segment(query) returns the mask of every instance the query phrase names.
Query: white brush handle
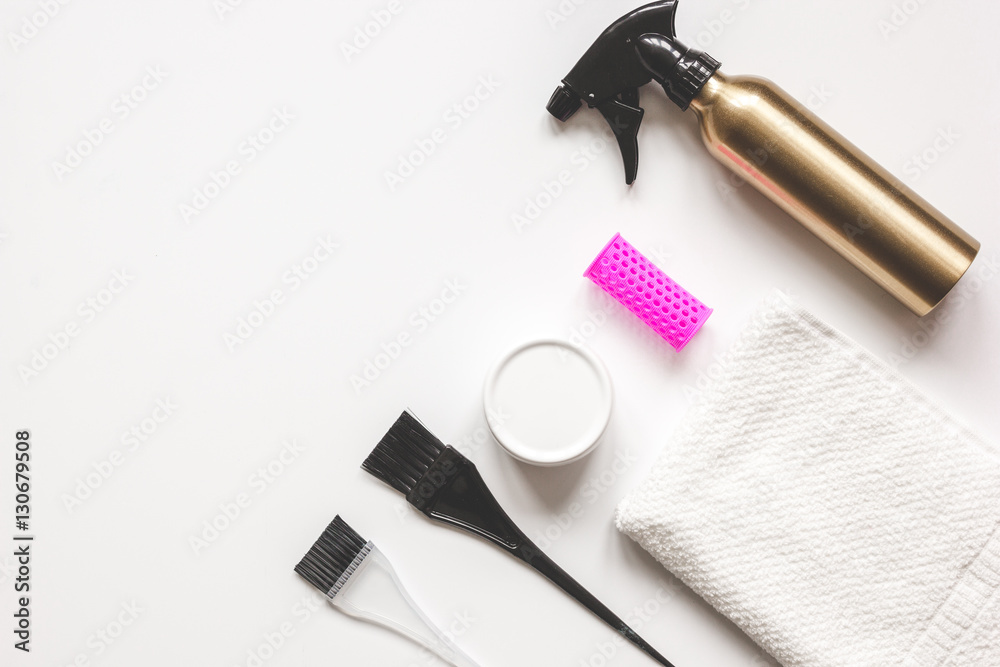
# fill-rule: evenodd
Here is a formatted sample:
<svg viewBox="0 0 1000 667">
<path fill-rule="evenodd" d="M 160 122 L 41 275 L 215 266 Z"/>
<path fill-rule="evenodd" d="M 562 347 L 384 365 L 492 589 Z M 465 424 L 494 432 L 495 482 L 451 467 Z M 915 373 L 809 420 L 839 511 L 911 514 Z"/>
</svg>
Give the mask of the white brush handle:
<svg viewBox="0 0 1000 667">
<path fill-rule="evenodd" d="M 388 560 L 373 544 L 369 543 L 371 551 L 331 600 L 333 604 L 349 615 L 381 625 L 402 635 L 422 646 L 455 667 L 480 667 L 434 625 L 412 599 L 402 584 Z"/>
</svg>

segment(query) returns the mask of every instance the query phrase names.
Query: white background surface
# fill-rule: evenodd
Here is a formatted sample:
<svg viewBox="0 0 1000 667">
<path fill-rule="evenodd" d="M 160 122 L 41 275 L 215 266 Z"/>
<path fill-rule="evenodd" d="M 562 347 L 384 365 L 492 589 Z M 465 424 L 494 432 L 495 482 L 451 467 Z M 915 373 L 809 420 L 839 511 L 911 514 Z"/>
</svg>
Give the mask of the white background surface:
<svg viewBox="0 0 1000 667">
<path fill-rule="evenodd" d="M 548 553 L 622 615 L 668 591 L 641 633 L 679 666 L 749 667 L 767 662 L 743 634 L 697 599 L 612 527 L 613 506 L 641 478 L 690 403 L 691 389 L 704 380 L 761 298 L 777 286 L 885 359 L 900 359 L 903 374 L 990 440 L 1000 437 L 999 280 L 969 281 L 928 328 L 747 186 L 721 194 L 728 173 L 702 150 L 693 115 L 680 113 L 653 85 L 643 89 L 639 181 L 626 189 L 616 146 L 599 151 L 603 120 L 586 109 L 562 126 L 543 110 L 551 91 L 603 28 L 635 5 L 621 1 L 584 3 L 553 25 L 557 2 L 410 2 L 349 62 L 341 50 L 385 3 L 246 2 L 220 19 L 210 0 L 152 5 L 109 1 L 69 3 L 16 50 L 9 41 L 41 4 L 5 2 L 0 92 L 0 310 L 3 314 L 0 538 L 11 544 L 13 432 L 30 428 L 34 450 L 33 653 L 21 656 L 5 629 L 0 663 L 19 665 L 247 665 L 269 632 L 294 630 L 265 665 L 422 665 L 423 657 L 403 640 L 322 607 L 306 620 L 296 605 L 312 591 L 291 569 L 336 512 L 381 546 L 430 615 L 446 625 L 457 615 L 474 619 L 458 640 L 485 665 L 595 665 L 611 631 L 531 571 L 485 544 L 406 512 L 402 497 L 361 471 L 358 464 L 407 405 L 446 441 L 479 440 L 472 455 L 500 501 L 530 535 L 553 534 Z M 724 16 L 730 23 L 699 42 L 731 72 L 767 75 L 803 101 L 822 102 L 819 114 L 984 242 L 974 276 L 998 260 L 997 4 L 906 2 L 913 14 L 891 35 L 879 31 L 895 7 L 891 1 L 688 0 L 681 4 L 677 32 L 688 43 Z M 608 439 L 593 455 L 567 468 L 543 470 L 516 463 L 488 441 L 479 403 L 484 373 L 496 358 L 527 338 L 582 335 L 607 364 L 617 387 L 616 409 Z M 601 296 L 580 274 L 616 230 L 717 311 L 693 343 L 679 355 Z M 189 225 L 178 210 L 231 159 L 242 171 Z M 275 288 L 286 297 L 269 319 L 232 352 L 223 339 Z M 438 127 L 446 140 L 392 192 L 384 175 Z M 189 540 L 241 493 L 252 501 L 220 536 L 196 553 Z M 401 333 L 411 341 L 371 385 L 357 392 L 349 380 Z M 61 181 L 52 167 L 106 117 L 114 129 Z M 566 169 L 571 181 L 531 225 L 518 230 L 511 219 Z M 312 252 L 320 236 L 340 246 L 297 290 L 282 277 Z M 27 382 L 18 370 L 71 322 L 79 333 Z M 151 416 L 159 398 L 178 407 L 140 446 L 129 452 L 121 436 Z M 277 107 L 295 118 L 250 162 L 240 144 L 267 125 Z M 71 511 L 65 499 L 117 449 L 122 463 Z M 124 119 L 114 101 L 141 83 L 147 66 L 168 73 Z M 926 172 L 906 164 L 949 130 L 958 137 Z M 270 484 L 255 476 L 293 439 L 303 450 Z M 86 306 L 123 269 L 133 278 L 92 320 Z M 2 547 L 0 609 L 9 627 L 13 610 L 10 548 Z M 475 92 L 482 78 L 499 84 L 460 124 L 448 110 Z M 418 322 L 449 281 L 459 282 L 462 292 L 432 324 Z M 143 611 L 109 646 L 99 636 L 133 602 Z M 652 665 L 633 649 L 622 649 L 606 665 Z M 576 501 L 584 514 L 561 528 L 556 517 Z M 626 471 L 612 474 L 617 452 L 630 453 Z M 586 326 L 599 308 L 609 313 L 600 327 Z"/>
</svg>

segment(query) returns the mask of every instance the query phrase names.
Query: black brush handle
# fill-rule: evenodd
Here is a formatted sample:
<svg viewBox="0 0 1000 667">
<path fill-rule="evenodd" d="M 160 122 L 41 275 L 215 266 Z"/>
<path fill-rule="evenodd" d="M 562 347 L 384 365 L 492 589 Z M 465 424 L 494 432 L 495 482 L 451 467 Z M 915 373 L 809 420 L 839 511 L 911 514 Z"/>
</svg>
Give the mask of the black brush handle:
<svg viewBox="0 0 1000 667">
<path fill-rule="evenodd" d="M 445 523 L 482 537 L 526 563 L 583 605 L 633 644 L 665 667 L 675 666 L 656 651 L 622 620 L 532 543 L 509 517 L 489 490 L 474 464 L 453 448 L 447 447 L 407 495 L 408 502 L 432 519 Z"/>
<path fill-rule="evenodd" d="M 674 667 L 672 663 L 655 650 L 621 619 L 526 538 L 524 538 L 524 543 L 512 553 L 543 575 L 591 611 L 625 638 L 659 663 L 667 667 Z"/>
</svg>

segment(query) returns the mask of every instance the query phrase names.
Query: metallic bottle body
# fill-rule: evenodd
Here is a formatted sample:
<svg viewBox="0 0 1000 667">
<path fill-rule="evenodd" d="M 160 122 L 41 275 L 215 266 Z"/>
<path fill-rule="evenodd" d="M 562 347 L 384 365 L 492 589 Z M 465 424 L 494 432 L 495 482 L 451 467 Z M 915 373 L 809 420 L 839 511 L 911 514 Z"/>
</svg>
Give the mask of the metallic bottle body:
<svg viewBox="0 0 1000 667">
<path fill-rule="evenodd" d="M 971 265 L 981 244 L 773 83 L 758 77 L 728 77 L 717 71 L 690 105 L 699 117 L 704 141 L 712 154 L 838 252 L 919 316 L 927 314 L 941 301 Z"/>
</svg>

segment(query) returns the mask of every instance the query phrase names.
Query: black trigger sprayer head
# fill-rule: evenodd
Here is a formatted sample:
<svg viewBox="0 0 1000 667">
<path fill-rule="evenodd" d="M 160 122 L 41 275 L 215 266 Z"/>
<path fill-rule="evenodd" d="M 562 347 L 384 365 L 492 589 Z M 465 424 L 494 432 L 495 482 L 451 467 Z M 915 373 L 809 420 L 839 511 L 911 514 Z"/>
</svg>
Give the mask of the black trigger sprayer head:
<svg viewBox="0 0 1000 667">
<path fill-rule="evenodd" d="M 546 109 L 560 121 L 566 121 L 585 103 L 601 112 L 616 137 L 624 162 L 626 183 L 631 184 L 636 177 L 638 165 L 637 133 L 643 116 L 643 110 L 639 105 L 638 88 L 654 80 L 662 85 L 669 98 L 683 110 L 687 108 L 721 64 L 706 54 L 687 47 L 676 40 L 674 22 L 678 0 L 660 0 L 637 9 L 619 19 L 605 30 L 579 60 L 550 98 Z"/>
</svg>

